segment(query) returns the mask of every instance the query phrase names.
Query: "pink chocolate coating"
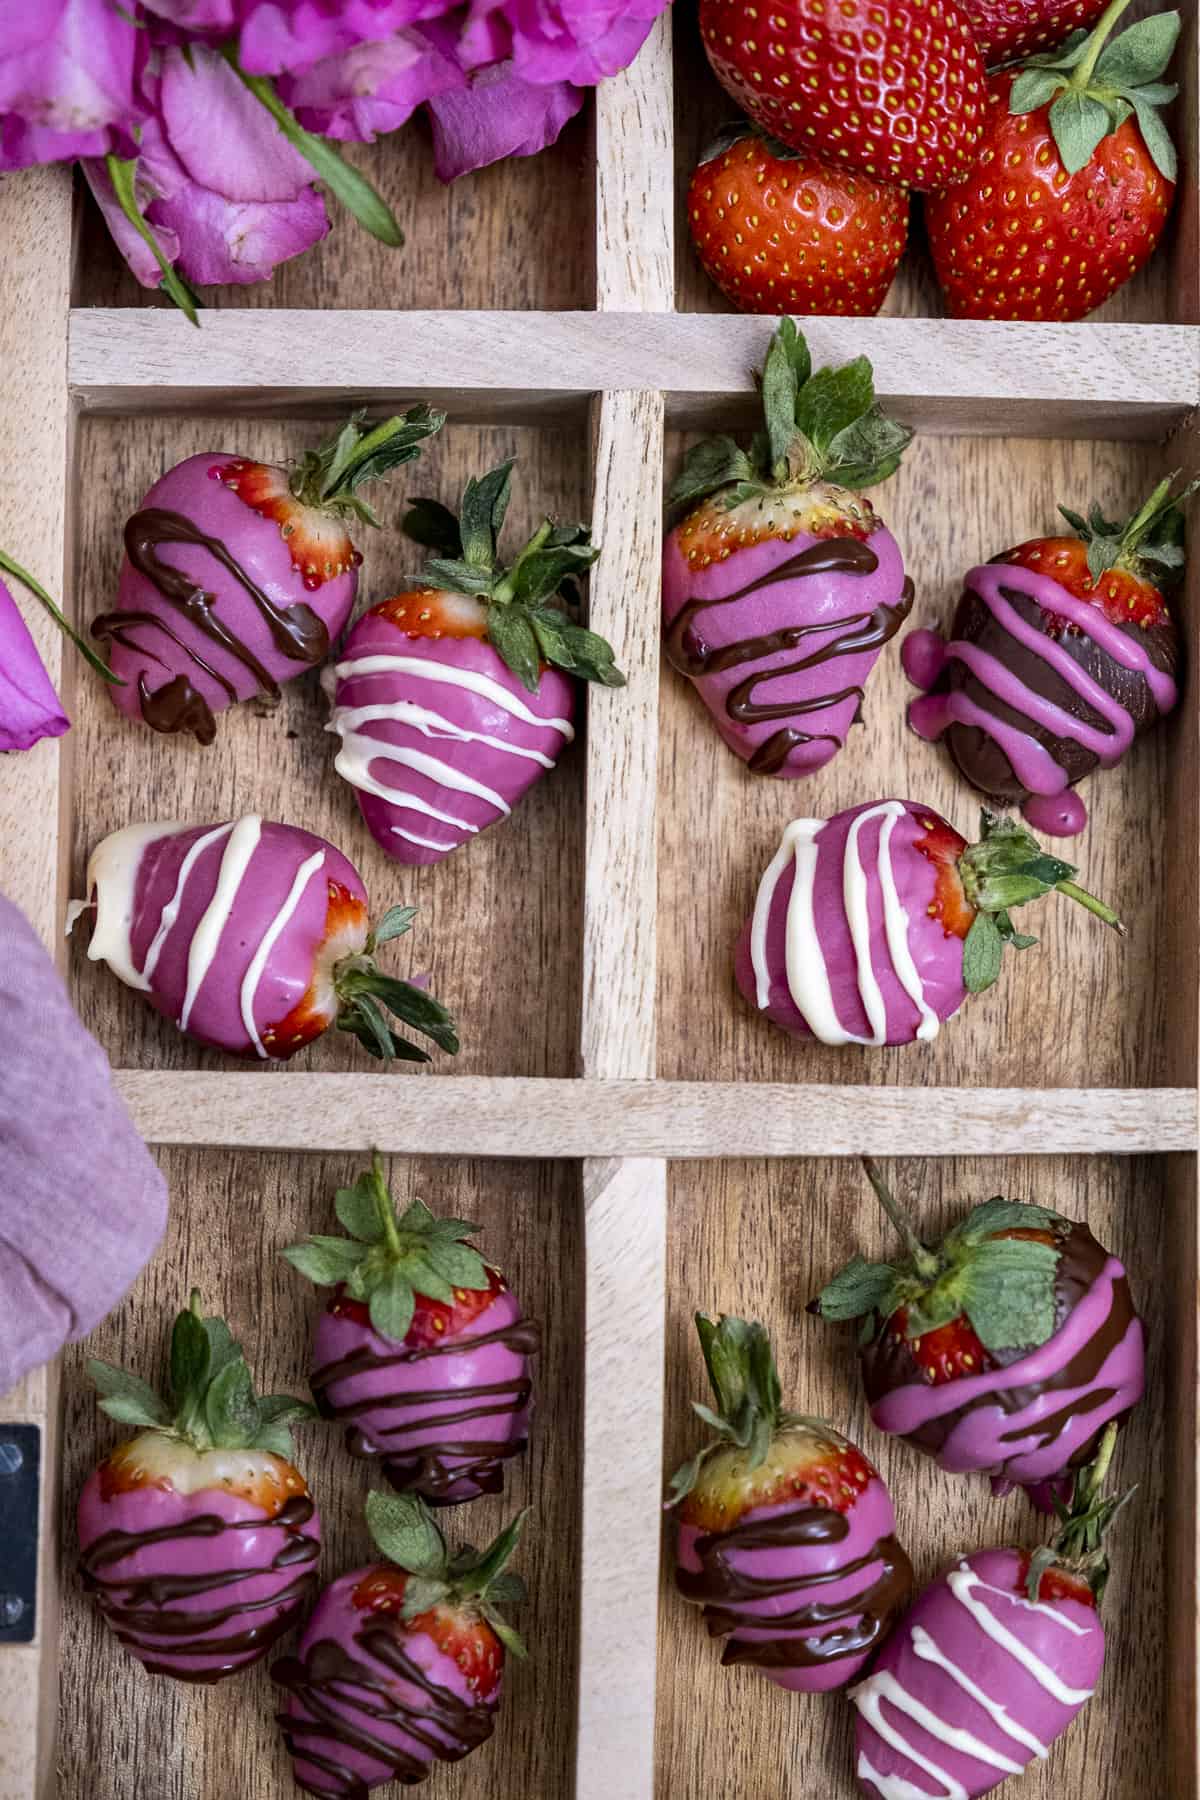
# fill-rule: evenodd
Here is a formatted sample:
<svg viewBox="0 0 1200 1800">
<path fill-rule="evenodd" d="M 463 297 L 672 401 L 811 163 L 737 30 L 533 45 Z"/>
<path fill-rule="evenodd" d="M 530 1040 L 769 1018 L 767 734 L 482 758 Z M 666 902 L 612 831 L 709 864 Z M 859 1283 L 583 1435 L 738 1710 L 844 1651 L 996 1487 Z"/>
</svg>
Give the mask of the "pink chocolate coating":
<svg viewBox="0 0 1200 1800">
<path fill-rule="evenodd" d="M 890 532 L 879 524 L 867 540 L 878 566 L 868 573 L 827 571 L 767 582 L 772 571 L 809 548 L 830 541 L 799 530 L 791 540 L 773 538 L 737 549 L 730 557 L 700 569 L 690 567 L 679 544 L 680 527 L 667 536 L 663 566 L 663 615 L 668 628 L 690 600 L 710 601 L 752 590 L 724 605 L 710 606 L 699 613 L 691 630 L 712 651 L 800 626 L 806 632 L 788 647 L 760 652 L 727 668 L 692 678 L 726 744 L 746 762 L 784 727 L 812 738 L 792 746 L 780 764 L 763 770 L 782 778 L 798 778 L 825 766 L 839 751 L 859 710 L 861 694 L 885 639 L 866 649 L 842 652 L 817 660 L 841 636 L 871 629 L 864 617 L 878 608 L 895 609 L 893 632 L 908 609 L 901 552 Z M 790 702 L 800 710 L 767 719 L 744 720 L 732 717 L 726 707 L 732 692 L 758 671 L 768 675 L 753 688 L 752 702 L 777 709 Z M 811 658 L 811 666 L 772 679 L 769 672 Z"/>
<path fill-rule="evenodd" d="M 221 541 L 252 581 L 280 608 L 302 602 L 324 622 L 331 643 L 348 622 L 357 589 L 357 571 L 354 567 L 309 591 L 276 522 L 255 512 L 232 488 L 209 473 L 239 459 L 232 453 L 202 453 L 180 462 L 150 488 L 139 509 L 159 508 L 184 515 L 207 536 Z M 111 666 L 127 685 L 107 689 L 116 708 L 128 717 L 142 718 L 138 678 L 142 676 L 151 695 L 177 676 L 184 674 L 215 714 L 232 704 L 227 688 L 200 664 L 207 664 L 233 686 L 238 700 L 245 700 L 260 690 L 254 672 L 190 621 L 126 558 L 122 565 L 116 610 L 146 612 L 163 621 L 180 644 L 152 625 L 134 624 L 121 628 L 135 648 L 114 638 L 109 647 Z M 255 602 L 242 584 L 202 545 L 171 543 L 161 546 L 162 559 L 185 572 L 215 599 L 214 612 L 279 683 L 305 673 L 313 664 L 283 655 Z"/>
<path fill-rule="evenodd" d="M 722 1663 L 757 1662 L 768 1680 L 789 1691 L 826 1692 L 845 1685 L 863 1668 L 886 1633 L 896 1610 L 904 1606 L 911 1591 L 911 1568 L 894 1539 L 896 1520 L 888 1489 L 874 1474 L 847 1514 L 784 1503 L 749 1509 L 738 1526 L 765 1527 L 764 1537 L 794 1514 L 823 1510 L 834 1525 L 844 1518 L 848 1535 L 804 1543 L 770 1543 L 752 1547 L 724 1546 L 721 1534 L 707 1534 L 699 1527 L 681 1521 L 677 1539 L 677 1564 L 686 1597 L 699 1599 L 716 1554 L 722 1574 L 731 1572 L 734 1584 L 770 1583 L 773 1591 L 763 1597 L 719 1598 L 714 1588 L 704 1611 L 711 1635 L 725 1635 Z M 828 1610 L 823 1618 L 801 1617 L 813 1609 Z"/>
<path fill-rule="evenodd" d="M 500 1704 L 501 1685 L 481 1702 L 456 1663 L 421 1632 L 406 1632 L 392 1615 L 371 1612 L 354 1604 L 354 1591 L 378 1570 L 363 1567 L 340 1577 L 324 1589 L 302 1635 L 297 1656 L 276 1664 L 271 1673 L 291 1692 L 279 1719 L 294 1760 L 294 1776 L 301 1789 L 329 1800 L 348 1799 L 398 1778 L 410 1786 L 437 1760 L 456 1761 L 492 1733 L 491 1717 Z M 415 1680 L 396 1667 L 393 1654 L 384 1661 L 369 1641 L 376 1631 L 412 1669 Z"/>
<path fill-rule="evenodd" d="M 927 911 L 934 900 L 937 866 L 916 845 L 926 834 L 928 820 L 954 838 L 953 829 L 929 807 L 905 800 L 905 816 L 897 819 L 890 837 L 890 853 L 898 897 L 907 917 L 907 941 L 928 1005 L 941 1021 L 954 1015 L 967 995 L 962 976 L 963 942 Z M 844 868 L 850 829 L 857 816 L 883 803 L 873 802 L 834 815 L 819 832 L 813 908 L 819 942 L 841 1027 L 859 1037 L 869 1037 L 871 1030 L 860 992 L 857 961 L 844 896 Z M 878 854 L 885 819 L 881 816 L 861 828 L 857 848 L 860 864 L 866 874 L 871 963 L 886 1006 L 888 1045 L 912 1043 L 922 1018 L 919 1009 L 898 978 L 887 944 Z M 776 885 L 766 925 L 766 960 L 770 981 L 766 1017 L 794 1035 L 809 1036 L 811 1031 L 789 990 L 786 961 L 786 922 L 795 876 L 790 862 Z M 736 949 L 736 974 L 740 990 L 757 1007 L 757 985 L 751 957 L 751 920 L 747 920 Z"/>
<path fill-rule="evenodd" d="M 78 1532 L 87 1585 L 122 1642 L 154 1672 L 207 1683 L 259 1659 L 299 1614 L 314 1583 L 321 1523 L 315 1511 L 295 1524 L 280 1522 L 260 1506 L 221 1488 L 185 1494 L 154 1484 L 103 1496 L 101 1471 L 95 1471 L 85 1485 L 78 1504 Z M 163 1535 L 153 1541 L 130 1544 L 123 1554 L 109 1557 L 100 1541 L 110 1533 Z M 312 1504 L 303 1500 L 291 1510 L 303 1514 Z"/>
<path fill-rule="evenodd" d="M 390 618 L 374 609 L 356 623 L 339 658 L 339 667 L 370 657 L 402 657 L 417 667 L 354 673 L 337 679 L 334 729 L 343 709 L 388 708 L 391 715 L 361 720 L 357 728 L 365 737 L 415 757 L 413 763 L 376 755 L 360 763 L 371 783 L 383 788 L 393 799 L 356 785 L 356 798 L 371 834 L 390 858 L 407 865 L 433 864 L 505 816 L 569 743 L 575 705 L 574 681 L 554 668 L 543 668 L 536 693 L 529 693 L 489 642 L 471 636 L 434 638 L 407 634 Z M 439 677 L 439 668 L 479 677 L 514 698 L 511 708 L 489 693 Z M 487 789 L 503 803 L 454 783 L 454 776 Z M 521 716 L 527 712 L 547 721 L 544 726 Z M 555 719 L 567 724 L 567 732 L 552 724 Z"/>
<path fill-rule="evenodd" d="M 859 1713 L 856 1723 L 856 1772 L 862 1791 L 878 1800 L 947 1800 L 947 1795 L 983 1796 L 1046 1750 L 1071 1722 L 1099 1680 L 1104 1654 L 1104 1629 L 1093 1606 L 1069 1598 L 1028 1602 L 1022 1579 L 1023 1558 L 1017 1550 L 1001 1549 L 971 1554 L 927 1588 L 885 1644 L 870 1676 L 850 1695 Z M 964 1602 L 964 1594 L 1010 1642 L 998 1642 Z M 924 1722 L 906 1707 L 910 1704 L 927 1710 Z"/>
<path fill-rule="evenodd" d="M 413 1489 L 438 1504 L 454 1504 L 501 1490 L 504 1460 L 524 1449 L 532 1410 L 528 1344 L 537 1344 L 537 1327 L 522 1318 L 520 1306 L 511 1292 L 503 1288 L 489 1306 L 432 1347 L 398 1345 L 346 1313 L 323 1308 L 317 1319 L 313 1349 L 313 1390 L 323 1414 L 345 1424 L 352 1453 L 381 1461 L 384 1471 L 398 1488 Z M 370 1359 L 366 1368 L 331 1379 L 328 1373 L 346 1360 Z"/>
</svg>

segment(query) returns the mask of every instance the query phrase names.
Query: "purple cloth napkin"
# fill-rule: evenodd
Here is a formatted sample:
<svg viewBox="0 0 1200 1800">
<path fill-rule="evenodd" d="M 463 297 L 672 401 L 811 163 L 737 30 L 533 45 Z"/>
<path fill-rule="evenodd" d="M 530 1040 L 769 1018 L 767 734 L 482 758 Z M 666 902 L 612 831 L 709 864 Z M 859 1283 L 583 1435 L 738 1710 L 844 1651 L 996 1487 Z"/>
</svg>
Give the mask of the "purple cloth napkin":
<svg viewBox="0 0 1200 1800">
<path fill-rule="evenodd" d="M 166 1185 L 114 1090 L 106 1056 L 78 1020 L 51 960 L 19 911 L 0 895 L 0 1400 L 26 1371 L 55 1355 L 66 1340 L 84 1336 L 116 1305 L 154 1250 L 166 1226 Z"/>
</svg>

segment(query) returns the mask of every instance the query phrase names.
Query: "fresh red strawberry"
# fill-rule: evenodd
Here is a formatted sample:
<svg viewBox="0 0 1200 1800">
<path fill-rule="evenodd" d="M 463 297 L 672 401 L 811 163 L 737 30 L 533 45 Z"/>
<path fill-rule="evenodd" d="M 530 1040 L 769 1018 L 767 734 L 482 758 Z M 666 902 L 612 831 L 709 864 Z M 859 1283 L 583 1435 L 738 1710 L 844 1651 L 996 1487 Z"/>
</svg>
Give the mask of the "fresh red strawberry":
<svg viewBox="0 0 1200 1800">
<path fill-rule="evenodd" d="M 1162 481 L 1128 523 L 1112 523 L 1093 505 L 1087 518 L 1060 508 L 1078 535 L 1033 538 L 969 571 L 948 635 L 926 629 L 908 635 L 901 652 L 905 672 L 923 694 L 909 705 L 908 720 L 917 736 L 945 741 L 959 772 L 991 802 L 1019 805 L 1032 826 L 1057 836 L 1077 835 L 1087 821 L 1087 809 L 1074 786 L 1095 769 L 1117 766 L 1138 738 L 1174 707 L 1178 698 L 1179 636 L 1163 590 L 1183 572 L 1182 507 L 1197 483 L 1172 496 L 1173 477 Z"/>
<path fill-rule="evenodd" d="M 600 554 L 583 525 L 557 526 L 547 519 L 508 567 L 499 560 L 498 541 L 510 498 L 512 461 L 466 484 L 459 518 L 437 502 L 418 501 L 404 522 L 412 539 L 437 552 L 427 563 L 428 583 L 410 588 L 368 611 L 353 627 L 333 672 L 334 709 L 327 729 L 342 739 L 334 767 L 353 788 L 371 833 L 390 858 L 408 864 L 432 864 L 513 811 L 513 807 L 573 738 L 574 678 L 615 686 L 624 685 L 608 642 L 571 620 L 562 602 L 576 598 L 576 581 Z"/>
<path fill-rule="evenodd" d="M 702 1605 L 710 1635 L 727 1638 L 722 1662 L 757 1664 L 774 1683 L 793 1690 L 820 1691 L 843 1685 L 864 1665 L 910 1597 L 913 1572 L 894 1535 L 895 1519 L 889 1495 L 876 1471 L 856 1447 L 821 1420 L 785 1412 L 769 1340 L 762 1326 L 724 1315 L 717 1323 L 698 1313 L 695 1320 L 718 1409 L 694 1407 L 715 1436 L 673 1479 L 668 1506 L 678 1506 L 677 1584 L 686 1598 Z"/>
<path fill-rule="evenodd" d="M 787 147 L 745 125 L 737 125 L 708 151 L 693 175 L 688 196 L 689 231 L 702 267 L 730 301 L 744 313 L 877 314 L 895 277 L 907 235 L 909 201 L 906 191 Z"/>
<path fill-rule="evenodd" d="M 1091 27 L 1106 7 L 1107 0 L 958 0 L 972 28 L 984 61 L 989 65 L 1004 63 L 1035 52 L 1043 52 L 1059 44 L 1077 29 Z"/>
<path fill-rule="evenodd" d="M 968 22 L 955 0 L 812 0 L 776 0 L 764 7 L 747 0 L 700 0 L 699 21 L 705 48 L 717 78 L 754 122 L 787 145 L 907 187 L 939 189 L 966 179 L 975 159 L 982 131 L 985 91 L 984 68 Z"/>
<path fill-rule="evenodd" d="M 1177 91 L 1161 82 L 1180 28 L 1177 12 L 1147 18 L 1106 46 L 1113 21 L 1129 0 L 1114 0 L 1089 39 L 1060 53 L 1032 58 L 1021 72 L 1005 71 L 989 79 L 986 122 L 978 163 L 967 185 L 928 198 L 925 215 L 934 265 L 951 317 L 1070 321 L 1084 318 L 1141 268 L 1159 241 L 1171 204 L 1176 171 L 1176 153 L 1156 108 Z"/>
<path fill-rule="evenodd" d="M 398 1213 L 376 1154 L 371 1168 L 336 1196 L 337 1216 L 349 1236 L 314 1236 L 283 1251 L 288 1261 L 310 1280 L 335 1292 L 316 1322 L 310 1385 L 321 1414 L 344 1424 L 348 1452 L 375 1462 L 395 1488 L 420 1492 L 431 1505 L 449 1506 L 502 1490 L 505 1463 L 525 1449 L 531 1412 L 531 1358 L 541 1346 L 540 1326 L 526 1317 L 498 1271 L 488 1266 L 469 1240 L 477 1229 L 463 1220 L 437 1218 L 420 1199 Z"/>
<path fill-rule="evenodd" d="M 808 1308 L 828 1320 L 862 1320 L 859 1351 L 873 1421 L 880 1429 L 902 1435 L 953 1472 L 984 1470 L 998 1493 L 1019 1482 L 1039 1505 L 1070 1488 L 1076 1468 L 1094 1454 L 1105 1423 L 1121 1420 L 1142 1395 L 1144 1380 L 1143 1328 L 1133 1306 L 1124 1269 L 1083 1226 L 1047 1209 L 997 1196 L 977 1206 L 936 1245 L 924 1244 L 892 1197 L 874 1163 L 864 1158 L 867 1175 L 906 1249 L 895 1263 L 870 1263 L 856 1255 Z"/>
<path fill-rule="evenodd" d="M 212 1682 L 259 1659 L 296 1618 L 314 1584 L 321 1526 L 305 1480 L 294 1465 L 290 1425 L 314 1414 L 305 1403 L 287 1396 L 256 1397 L 243 1354 L 221 1318 L 204 1318 L 195 1292 L 171 1334 L 169 1403 L 139 1378 L 93 1358 L 88 1366 L 106 1414 L 140 1430 L 110 1454 L 85 1485 L 77 1508 L 83 1582 L 119 1639 L 150 1671 L 193 1682 Z"/>
<path fill-rule="evenodd" d="M 414 1497 L 371 1493 L 367 1500 L 367 1521 L 378 1548 L 390 1561 L 343 1575 L 324 1590 L 304 1632 L 297 1655 L 275 1663 L 271 1674 L 290 1696 L 279 1718 L 300 1788 L 325 1800 L 360 1800 L 369 1790 L 393 1780 L 411 1786 L 424 1779 L 436 1761 L 456 1762 L 489 1738 L 499 1703 L 506 1652 L 524 1658 L 524 1646 L 500 1609 L 524 1599 L 524 1584 L 505 1568 L 519 1540 L 524 1512 L 481 1554 L 468 1545 L 451 1556 L 430 1512 Z"/>
</svg>

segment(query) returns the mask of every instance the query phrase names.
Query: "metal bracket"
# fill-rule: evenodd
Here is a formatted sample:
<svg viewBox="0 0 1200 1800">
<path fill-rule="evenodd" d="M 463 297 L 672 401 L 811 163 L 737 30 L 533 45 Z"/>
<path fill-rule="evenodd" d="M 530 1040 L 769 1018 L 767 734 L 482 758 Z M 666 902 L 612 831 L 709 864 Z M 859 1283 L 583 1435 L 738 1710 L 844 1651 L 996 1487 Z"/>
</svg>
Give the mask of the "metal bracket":
<svg viewBox="0 0 1200 1800">
<path fill-rule="evenodd" d="M 33 1424 L 0 1424 L 0 1645 L 32 1643 L 35 1635 L 36 1618 L 41 1440 L 41 1428 Z"/>
</svg>

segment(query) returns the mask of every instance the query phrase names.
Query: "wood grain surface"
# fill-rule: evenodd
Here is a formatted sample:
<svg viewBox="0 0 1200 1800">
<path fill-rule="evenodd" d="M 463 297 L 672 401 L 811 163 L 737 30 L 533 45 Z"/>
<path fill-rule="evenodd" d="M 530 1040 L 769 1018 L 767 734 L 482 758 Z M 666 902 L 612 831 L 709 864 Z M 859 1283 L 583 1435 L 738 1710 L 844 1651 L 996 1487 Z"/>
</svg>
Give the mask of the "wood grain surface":
<svg viewBox="0 0 1200 1800">
<path fill-rule="evenodd" d="M 219 714 L 217 741 L 206 750 L 184 736 L 164 738 L 117 715 L 97 681 L 81 682 L 74 738 L 78 786 L 70 867 L 74 893 L 81 894 L 89 849 L 109 831 L 140 817 L 213 822 L 251 810 L 313 830 L 337 844 L 362 872 L 376 915 L 403 900 L 421 909 L 414 931 L 397 946 L 397 972 L 431 971 L 433 991 L 457 1013 L 463 1048 L 455 1060 L 436 1052 L 444 1072 L 569 1076 L 574 1070 L 578 1037 L 580 959 L 575 917 L 581 896 L 583 741 L 575 744 L 505 823 L 481 835 L 470 851 L 427 869 L 406 869 L 386 858 L 367 833 L 351 790 L 333 771 L 334 741 L 324 732 L 325 704 L 314 674 L 286 685 L 279 710 L 263 715 L 250 703 Z M 204 449 L 235 448 L 259 457 L 286 457 L 323 435 L 327 427 L 306 424 L 154 419 L 140 422 L 90 421 L 81 430 L 78 480 L 79 538 L 75 604 L 83 620 L 112 604 L 122 553 L 121 528 L 153 480 L 176 460 Z M 586 516 L 586 445 L 581 436 L 521 429 L 485 431 L 450 427 L 376 499 L 385 521 L 397 520 L 407 495 L 431 493 L 456 506 L 462 483 L 511 453 L 519 456 L 508 541 L 518 546 L 543 510 L 571 517 Z M 85 954 L 86 928 L 70 950 L 74 993 L 81 1015 L 120 1065 L 175 1069 L 229 1066 L 227 1060 L 190 1042 Z M 420 554 L 394 534 L 387 541 L 364 529 L 362 604 L 383 599 L 420 571 Z M 370 1064 L 345 1034 L 331 1033 L 297 1058 L 294 1067 L 345 1068 Z M 503 978 L 506 970 L 522 970 L 520 982 Z"/>
<path fill-rule="evenodd" d="M 1186 1663 L 1192 1641 L 1191 1593 L 1169 1595 L 1165 1578 L 1168 1535 L 1186 1529 L 1165 1480 L 1170 1455 L 1187 1456 L 1194 1443 L 1195 1395 L 1163 1386 L 1175 1357 L 1190 1358 L 1195 1326 L 1191 1299 L 1163 1294 L 1160 1249 L 1188 1230 L 1194 1191 L 1179 1217 L 1172 1207 L 1161 1161 L 1047 1160 L 886 1164 L 893 1186 L 927 1234 L 942 1230 L 970 1204 L 997 1192 L 1046 1203 L 1087 1220 L 1098 1237 L 1125 1261 L 1150 1330 L 1146 1398 L 1131 1418 L 1118 1450 L 1114 1481 L 1140 1484 L 1113 1542 L 1113 1575 L 1104 1606 L 1110 1646 L 1099 1691 L 1045 1764 L 1035 1764 L 1012 1788 L 1024 1800 L 1191 1800 L 1192 1788 L 1167 1774 L 1167 1697 L 1177 1656 Z M 898 1533 L 923 1584 L 956 1553 L 998 1543 L 1035 1544 L 1050 1535 L 1021 1493 L 995 1503 L 983 1477 L 951 1477 L 904 1443 L 885 1438 L 870 1425 L 856 1376 L 852 1328 L 824 1325 L 804 1314 L 806 1301 L 858 1249 L 871 1258 L 890 1251 L 874 1198 L 853 1164 L 745 1162 L 674 1170 L 669 1231 L 666 1471 L 678 1466 L 701 1442 L 688 1402 L 708 1395 L 692 1322 L 694 1309 L 759 1318 L 773 1334 L 786 1404 L 825 1416 L 862 1446 L 889 1483 L 898 1514 Z M 665 1555 L 660 1625 L 658 1792 L 667 1800 L 700 1800 L 716 1794 L 754 1800 L 804 1795 L 807 1800 L 853 1800 L 852 1712 L 838 1696 L 789 1695 L 749 1668 L 723 1669 L 696 1611 L 677 1596 Z"/>
<path fill-rule="evenodd" d="M 771 781 L 751 774 L 724 746 L 695 690 L 668 665 L 663 670 L 660 831 L 659 1076 L 688 1079 L 1029 1087 L 1144 1086 L 1167 1080 L 1164 1024 L 1167 995 L 1177 971 L 1159 950 L 1176 902 L 1163 883 L 1163 839 L 1171 830 L 1177 742 L 1194 731 L 1195 687 L 1169 722 L 1142 740 L 1120 767 L 1082 784 L 1091 824 L 1063 853 L 1080 865 L 1080 883 L 1115 907 L 1129 930 L 1124 941 L 1056 894 L 1021 912 L 1022 927 L 1039 935 L 1039 946 L 1009 960 L 993 990 L 970 999 L 930 1045 L 881 1050 L 800 1043 L 760 1019 L 737 993 L 732 972 L 733 945 L 785 825 L 796 816 L 825 817 L 842 807 L 896 795 L 930 804 L 968 835 L 977 827 L 979 801 L 955 773 L 946 753 L 906 732 L 903 709 L 911 695 L 894 642 L 882 655 L 866 687 L 865 720 L 833 763 L 804 782 Z M 1162 454 L 1147 447 L 918 437 L 895 478 L 872 496 L 903 548 L 917 594 L 908 628 L 947 623 L 967 568 L 1055 525 L 1057 502 L 1132 511 L 1159 478 Z M 677 444 L 668 450 L 668 475 L 676 467 Z M 698 986 L 714 1001 L 696 1006 Z"/>
<path fill-rule="evenodd" d="M 419 1194 L 435 1209 L 477 1220 L 486 1251 L 501 1265 L 528 1313 L 543 1320 L 546 1346 L 536 1365 L 537 1407 L 528 1454 L 509 1468 L 505 1495 L 447 1511 L 440 1518 L 452 1541 L 486 1542 L 521 1504 L 534 1506 L 516 1562 L 532 1595 L 518 1618 L 531 1652 L 528 1664 L 510 1662 L 495 1737 L 464 1765 L 436 1767 L 425 1791 L 432 1800 L 525 1800 L 569 1794 L 574 1712 L 582 1282 L 578 1179 L 570 1166 L 426 1161 L 394 1163 L 389 1175 L 400 1202 Z M 209 1690 L 150 1677 L 119 1648 L 85 1596 L 74 1572 L 74 1507 L 86 1474 L 126 1433 L 99 1414 L 76 1349 L 65 1368 L 64 1576 L 58 1800 L 289 1800 L 296 1791 L 273 1716 L 277 1695 L 262 1664 Z M 305 1392 L 309 1334 L 320 1303 L 314 1291 L 278 1256 L 280 1248 L 308 1232 L 336 1230 L 331 1197 L 362 1165 L 349 1157 L 286 1158 L 169 1152 L 162 1157 L 174 1204 L 169 1237 L 127 1301 L 89 1341 L 86 1350 L 159 1378 L 171 1322 L 192 1285 L 199 1286 L 209 1311 L 223 1311 L 246 1350 L 260 1391 Z M 338 1431 L 312 1424 L 299 1430 L 300 1461 L 323 1517 L 322 1570 L 327 1577 L 375 1560 L 360 1509 L 370 1483 L 364 1466 L 345 1455 Z"/>
</svg>

